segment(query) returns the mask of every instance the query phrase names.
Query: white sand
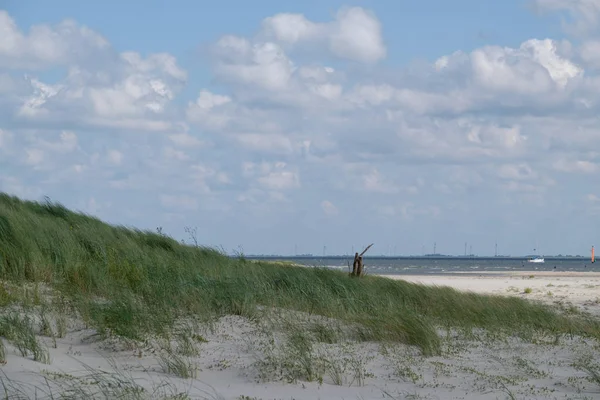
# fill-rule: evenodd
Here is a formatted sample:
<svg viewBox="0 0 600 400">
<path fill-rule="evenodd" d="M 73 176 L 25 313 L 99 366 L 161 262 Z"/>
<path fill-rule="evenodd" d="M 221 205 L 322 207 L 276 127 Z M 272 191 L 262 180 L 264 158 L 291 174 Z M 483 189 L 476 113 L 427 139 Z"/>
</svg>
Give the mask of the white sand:
<svg viewBox="0 0 600 400">
<path fill-rule="evenodd" d="M 533 344 L 514 338 L 493 338 L 482 333 L 477 337 L 466 337 L 453 334 L 444 338 L 443 355 L 434 357 L 422 357 L 417 349 L 403 345 L 389 346 L 385 352 L 378 343 L 320 344 L 314 349 L 341 369 L 342 385 L 336 385 L 331 367 L 323 376 L 323 382 L 305 382 L 287 383 L 277 372 L 264 367 L 272 364 L 267 355 L 277 353 L 278 345 L 270 345 L 270 338 L 281 339 L 280 334 L 269 335 L 270 325 L 258 325 L 240 317 L 224 317 L 211 329 L 195 327 L 196 332 L 206 339 L 207 343 L 195 343 L 200 355 L 186 359 L 198 366 L 197 379 L 181 379 L 161 369 L 156 348 L 152 343 L 133 345 L 117 339 L 98 340 L 93 338 L 94 331 L 87 330 L 72 320 L 67 336 L 57 340 L 55 349 L 51 338 L 39 337 L 49 348 L 52 363 L 48 366 L 19 355 L 15 348 L 7 344 L 7 364 L 0 367 L 0 378 L 9 383 L 8 390 L 14 394 L 19 390 L 34 399 L 33 386 L 38 387 L 37 398 L 44 398 L 43 390 L 53 387 L 55 399 L 59 389 L 80 387 L 82 391 L 74 398 L 90 397 L 86 394 L 98 390 L 103 377 L 83 386 L 76 378 L 87 373 L 84 366 L 122 376 L 125 380 L 133 380 L 146 390 L 144 396 L 123 398 L 159 398 L 163 395 L 185 392 L 193 399 L 249 399 L 504 399 L 512 397 L 518 399 L 600 399 L 600 385 L 586 380 L 587 374 L 571 365 L 580 357 L 586 355 L 600 361 L 600 344 L 579 338 L 547 338 L 544 343 Z M 600 274 L 531 273 L 524 272 L 507 276 L 484 274 L 477 276 L 396 276 L 392 278 L 428 284 L 453 286 L 458 289 L 539 299 L 551 303 L 555 301 L 569 302 L 595 313 L 599 312 L 596 298 L 600 295 Z M 108 397 L 117 398 L 117 388 L 104 389 Z M 311 318 L 305 315 L 294 315 L 291 320 L 296 323 Z M 523 294 L 526 287 L 533 289 L 531 294 Z M 361 385 L 357 376 L 362 374 L 365 378 Z M 42 376 L 51 378 L 47 385 Z M 0 385 L 0 397 L 5 396 Z"/>
<path fill-rule="evenodd" d="M 517 296 L 523 298 L 538 300 L 550 304 L 560 304 L 567 305 L 572 304 L 580 309 L 600 316 L 600 272 L 567 272 L 511 271 L 509 272 L 486 272 L 475 275 L 458 274 L 448 275 L 384 275 L 389 278 L 405 280 L 409 282 L 440 286 L 449 286 L 462 291 L 470 291 L 479 293 Z M 531 289 L 531 293 L 524 293 L 527 288 Z"/>
</svg>

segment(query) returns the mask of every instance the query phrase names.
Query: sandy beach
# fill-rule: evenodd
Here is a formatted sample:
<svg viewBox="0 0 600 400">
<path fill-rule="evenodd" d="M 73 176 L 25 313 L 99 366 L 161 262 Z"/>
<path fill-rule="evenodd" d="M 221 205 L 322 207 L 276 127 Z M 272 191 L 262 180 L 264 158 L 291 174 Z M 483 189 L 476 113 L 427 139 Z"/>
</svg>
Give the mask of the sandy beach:
<svg viewBox="0 0 600 400">
<path fill-rule="evenodd" d="M 526 271 L 510 271 L 508 272 L 483 272 L 476 274 L 467 274 L 457 273 L 450 275 L 382 275 L 391 279 L 400 279 L 410 282 L 428 285 L 447 286 L 463 291 L 468 291 L 485 294 L 505 295 L 537 300 L 550 304 L 574 305 L 580 309 L 596 315 L 600 315 L 600 272 L 576 272 L 558 271 L 554 272 Z"/>
</svg>

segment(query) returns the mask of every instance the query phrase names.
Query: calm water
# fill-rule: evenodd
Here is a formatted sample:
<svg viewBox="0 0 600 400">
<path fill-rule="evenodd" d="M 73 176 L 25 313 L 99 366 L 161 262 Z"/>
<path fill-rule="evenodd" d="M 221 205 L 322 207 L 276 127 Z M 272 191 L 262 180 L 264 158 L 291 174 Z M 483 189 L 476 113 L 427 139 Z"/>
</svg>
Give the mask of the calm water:
<svg viewBox="0 0 600 400">
<path fill-rule="evenodd" d="M 493 271 L 497 272 L 508 271 L 594 271 L 600 272 L 600 262 L 592 264 L 589 259 L 574 259 L 570 260 L 558 259 L 554 260 L 546 258 L 546 262 L 542 264 L 529 263 L 524 259 L 460 259 L 410 259 L 372 258 L 366 257 L 364 261 L 366 273 L 375 274 L 437 274 L 466 273 L 475 274 L 486 271 Z M 352 258 L 345 259 L 337 258 L 304 259 L 298 258 L 280 258 L 309 266 L 317 266 L 343 270 L 349 270 L 348 263 L 352 264 Z"/>
</svg>

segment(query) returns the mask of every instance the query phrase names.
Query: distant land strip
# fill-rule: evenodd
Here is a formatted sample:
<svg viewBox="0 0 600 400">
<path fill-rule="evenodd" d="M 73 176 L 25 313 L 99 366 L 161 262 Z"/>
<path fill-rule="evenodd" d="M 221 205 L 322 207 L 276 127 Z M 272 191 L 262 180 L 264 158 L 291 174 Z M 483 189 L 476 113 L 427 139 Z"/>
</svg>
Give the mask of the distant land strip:
<svg viewBox="0 0 600 400">
<path fill-rule="evenodd" d="M 459 256 L 437 255 L 409 256 L 391 256 L 373 255 L 366 257 L 371 260 L 472 260 L 490 261 L 499 260 L 524 261 L 535 255 L 513 256 Z M 351 255 L 333 255 L 329 256 L 309 255 L 288 256 L 278 255 L 244 255 L 246 259 L 267 260 L 320 260 L 324 259 L 333 260 L 345 260 L 354 257 Z M 590 257 L 586 257 L 577 255 L 579 256 L 544 256 L 545 261 L 590 261 Z M 238 255 L 233 257 L 240 257 Z"/>
</svg>

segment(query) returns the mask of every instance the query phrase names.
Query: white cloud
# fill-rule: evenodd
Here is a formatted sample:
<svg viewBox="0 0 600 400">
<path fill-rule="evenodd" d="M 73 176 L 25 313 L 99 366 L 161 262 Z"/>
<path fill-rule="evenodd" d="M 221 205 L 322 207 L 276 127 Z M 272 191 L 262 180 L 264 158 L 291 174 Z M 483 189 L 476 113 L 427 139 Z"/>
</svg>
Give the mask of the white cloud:
<svg viewBox="0 0 600 400">
<path fill-rule="evenodd" d="M 324 213 L 329 216 L 334 216 L 339 214 L 339 210 L 337 208 L 333 203 L 327 200 L 323 200 L 321 203 L 321 207 Z"/>
<path fill-rule="evenodd" d="M 185 161 L 191 158 L 183 151 L 174 149 L 175 148 L 169 147 L 164 148 L 164 153 L 167 158 L 174 159 L 181 161 Z"/>
<path fill-rule="evenodd" d="M 336 17 L 337 27 L 331 35 L 330 44 L 331 51 L 339 57 L 364 62 L 374 62 L 386 57 L 386 49 L 381 36 L 381 27 L 379 22 L 373 15 L 358 7 L 340 10 Z"/>
<path fill-rule="evenodd" d="M 183 147 L 196 147 L 200 146 L 204 143 L 197 138 L 189 134 L 185 133 L 181 133 L 177 134 L 169 135 L 169 138 L 175 145 Z"/>
<path fill-rule="evenodd" d="M 279 134 L 255 134 L 247 133 L 245 134 L 240 134 L 236 135 L 237 141 L 245 148 L 256 151 L 276 153 L 284 154 L 293 152 L 293 146 L 289 138 Z"/>
<path fill-rule="evenodd" d="M 600 203 L 600 197 L 594 194 L 588 194 L 586 197 L 587 201 L 588 201 L 595 204 L 596 203 Z"/>
<path fill-rule="evenodd" d="M 38 149 L 27 149 L 26 152 L 26 163 L 35 166 L 39 165 L 44 159 L 44 153 L 42 150 Z"/>
<path fill-rule="evenodd" d="M 439 207 L 435 206 L 424 206 L 416 205 L 410 202 L 406 202 L 398 205 L 377 206 L 377 211 L 381 214 L 388 217 L 398 217 L 403 220 L 412 220 L 418 217 L 427 217 L 434 218 L 440 215 L 441 211 Z"/>
<path fill-rule="evenodd" d="M 100 35 L 86 27 L 79 25 L 73 21 L 66 20 L 55 26 L 41 25 L 33 26 L 28 34 L 24 34 L 17 26 L 13 18 L 4 10 L 0 10 L 0 48 L 0 67 L 23 68 L 39 70 L 54 65 L 67 65 L 84 61 L 89 56 L 107 50 L 109 46 L 108 42 Z"/>
<path fill-rule="evenodd" d="M 281 190 L 287 190 L 300 187 L 300 181 L 298 173 L 292 169 L 284 162 L 277 162 L 271 163 L 267 162 L 263 162 L 259 164 L 251 162 L 246 162 L 242 164 L 242 172 L 243 176 L 253 179 L 262 187 L 268 190 L 280 191 Z"/>
<path fill-rule="evenodd" d="M 368 191 L 386 193 L 394 193 L 398 191 L 398 189 L 392 183 L 385 180 L 377 169 L 373 168 L 372 170 L 364 174 L 363 175 L 363 189 Z"/>
<path fill-rule="evenodd" d="M 50 84 L 35 76 L 26 76 L 32 90 L 27 97 L 6 97 L 11 102 L 20 101 L 18 115 L 26 121 L 72 123 L 113 127 L 165 130 L 170 124 L 158 120 L 186 81 L 187 73 L 178 66 L 174 57 L 166 53 L 150 54 L 146 58 L 135 52 L 117 53 L 102 36 L 73 21 L 64 21 L 54 26 L 40 25 L 32 27 L 28 35 L 23 34 L 5 11 L 0 11 L 0 36 L 4 37 L 0 45 L 0 68 L 22 68 L 36 71 L 55 66 L 65 67 L 67 76 L 55 83 Z M 5 86 L 17 90 L 5 77 L 0 82 L 0 94 L 5 90 Z"/>
<path fill-rule="evenodd" d="M 123 161 L 123 157 L 124 157 L 122 152 L 113 149 L 108 152 L 107 157 L 110 163 L 114 164 L 115 165 L 120 165 Z"/>
<path fill-rule="evenodd" d="M 217 129 L 225 127 L 230 120 L 230 116 L 226 107 L 232 100 L 228 97 L 214 94 L 206 90 L 202 90 L 199 95 L 198 99 L 194 102 L 189 103 L 186 111 L 187 119 L 191 122 L 209 129 Z"/>
<path fill-rule="evenodd" d="M 263 89 L 276 91 L 286 88 L 293 72 L 295 68 L 293 64 L 278 45 L 273 43 L 254 44 L 252 51 L 251 59 L 247 64 L 229 65 L 222 65 L 218 71 L 219 74 L 231 80 L 250 85 Z"/>
<path fill-rule="evenodd" d="M 483 89 L 519 94 L 525 94 L 534 95 L 544 93 L 554 93 L 564 89 L 568 83 L 582 74 L 581 68 L 558 54 L 556 42 L 549 39 L 541 40 L 531 39 L 522 43 L 518 49 L 494 46 L 487 46 L 475 50 L 467 56 L 460 52 L 438 59 L 435 64 L 438 71 L 442 72 L 446 70 L 455 71 L 459 68 L 469 68 L 473 76 L 474 81 Z"/>
<path fill-rule="evenodd" d="M 258 182 L 263 186 L 269 189 L 278 190 L 283 190 L 288 189 L 295 188 L 300 186 L 298 176 L 295 172 L 291 171 L 272 171 L 263 176 L 258 178 Z"/>
<path fill-rule="evenodd" d="M 538 174 L 526 163 L 522 163 L 518 164 L 506 164 L 501 166 L 498 170 L 498 176 L 504 179 L 521 181 L 522 180 L 534 180 L 538 178 Z"/>
<path fill-rule="evenodd" d="M 600 164 L 592 162 L 583 160 L 576 160 L 560 159 L 554 163 L 554 168 L 559 171 L 565 172 L 576 173 L 580 173 L 591 174 L 600 171 Z"/>
<path fill-rule="evenodd" d="M 102 71 L 91 72 L 77 68 L 71 68 L 67 77 L 60 83 L 53 85 L 47 85 L 34 78 L 29 80 L 34 90 L 32 94 L 20 107 L 20 116 L 37 121 L 71 121 L 83 124 L 128 128 L 155 129 L 161 130 L 169 128 L 171 124 L 157 120 L 164 112 L 168 104 L 174 97 L 174 93 L 183 86 L 185 73 L 177 68 L 173 67 L 174 59 L 167 55 L 152 55 L 142 61 L 139 55 L 127 53 L 110 67 L 108 76 Z"/>
<path fill-rule="evenodd" d="M 503 148 L 508 149 L 513 149 L 524 145 L 526 137 L 521 134 L 521 128 L 517 125 L 509 127 L 500 127 L 494 124 L 490 125 L 475 125 L 468 122 L 464 123 L 471 128 L 467 133 L 467 137 L 470 142 L 486 146 Z"/>
<path fill-rule="evenodd" d="M 307 20 L 304 15 L 284 13 L 266 18 L 262 23 L 262 35 L 288 45 L 300 44 L 305 41 L 312 46 L 317 45 L 321 42 L 327 43 L 329 51 L 339 58 L 368 63 L 373 63 L 385 58 L 387 51 L 382 36 L 381 24 L 374 14 L 358 7 L 340 9 L 337 13 L 334 21 L 325 23 L 317 23 Z"/>
<path fill-rule="evenodd" d="M 196 103 L 197 106 L 202 109 L 210 109 L 216 106 L 219 106 L 231 102 L 231 98 L 227 96 L 220 95 L 214 94 L 206 90 L 202 90 L 200 93 Z"/>
</svg>

